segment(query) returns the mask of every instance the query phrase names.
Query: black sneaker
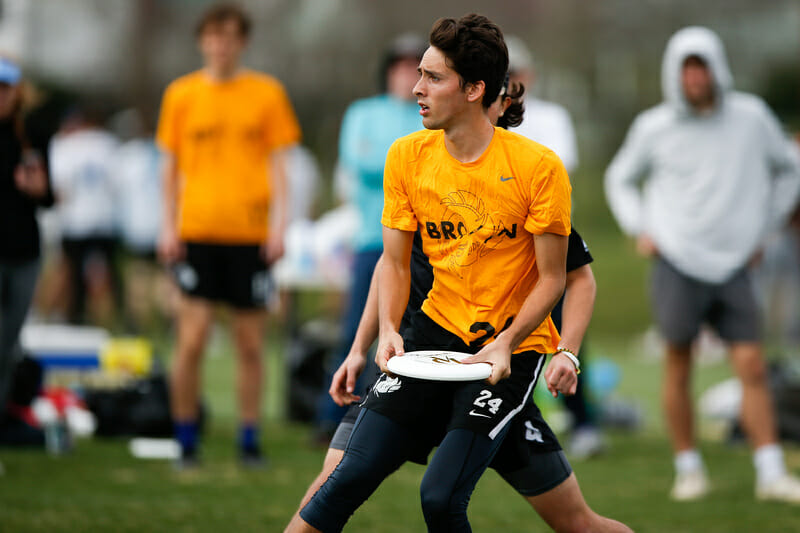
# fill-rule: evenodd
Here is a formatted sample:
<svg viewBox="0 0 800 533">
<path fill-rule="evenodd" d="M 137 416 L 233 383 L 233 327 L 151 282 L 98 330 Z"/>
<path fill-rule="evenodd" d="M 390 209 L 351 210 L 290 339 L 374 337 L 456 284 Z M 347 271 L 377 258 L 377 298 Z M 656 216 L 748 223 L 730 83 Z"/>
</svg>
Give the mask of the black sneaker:
<svg viewBox="0 0 800 533">
<path fill-rule="evenodd" d="M 258 447 L 249 447 L 247 448 L 240 448 L 239 457 L 240 465 L 244 468 L 250 470 L 257 470 L 265 468 L 267 465 L 267 461 Z"/>
<path fill-rule="evenodd" d="M 199 454 L 196 449 L 192 450 L 183 449 L 181 452 L 181 456 L 176 459 L 173 464 L 173 468 L 177 471 L 181 472 L 198 470 L 200 466 Z"/>
</svg>

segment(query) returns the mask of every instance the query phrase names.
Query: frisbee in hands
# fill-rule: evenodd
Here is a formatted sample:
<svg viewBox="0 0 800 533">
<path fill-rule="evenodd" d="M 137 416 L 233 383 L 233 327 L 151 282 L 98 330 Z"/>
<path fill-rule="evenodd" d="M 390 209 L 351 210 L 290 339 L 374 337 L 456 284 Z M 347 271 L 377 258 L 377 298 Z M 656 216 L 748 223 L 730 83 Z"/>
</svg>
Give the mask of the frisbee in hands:
<svg viewBox="0 0 800 533">
<path fill-rule="evenodd" d="M 472 354 L 449 351 L 435 351 L 416 351 L 408 352 L 403 355 L 390 358 L 387 363 L 388 371 L 398 375 L 421 379 L 440 381 L 466 381 L 486 379 L 491 375 L 492 368 L 490 364 L 485 362 L 475 363 L 461 363 L 462 359 L 470 356 Z"/>
</svg>

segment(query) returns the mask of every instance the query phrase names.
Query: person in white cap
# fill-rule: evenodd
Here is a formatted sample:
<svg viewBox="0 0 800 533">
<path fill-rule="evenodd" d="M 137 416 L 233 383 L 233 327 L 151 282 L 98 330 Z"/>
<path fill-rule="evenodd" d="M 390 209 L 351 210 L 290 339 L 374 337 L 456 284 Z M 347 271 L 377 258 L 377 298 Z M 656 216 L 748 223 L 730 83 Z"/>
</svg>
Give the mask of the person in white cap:
<svg viewBox="0 0 800 533">
<path fill-rule="evenodd" d="M 624 232 L 634 238 L 640 254 L 653 258 L 651 294 L 655 320 L 666 342 L 663 402 L 675 457 L 676 479 L 670 496 L 677 500 L 695 500 L 710 491 L 705 466 L 696 446 L 690 396 L 692 345 L 703 322 L 709 324 L 728 345 L 731 363 L 742 384 L 741 423 L 754 450 L 757 499 L 800 503 L 800 480 L 788 473 L 778 439 L 771 397 L 767 385 L 758 310 L 748 268 L 770 232 L 784 224 L 796 201 L 800 180 L 798 157 L 771 111 L 758 96 L 732 91 L 732 79 L 720 38 L 708 28 L 690 27 L 678 31 L 667 44 L 662 66 L 663 103 L 638 115 L 605 175 L 606 194 L 613 214 Z"/>
<path fill-rule="evenodd" d="M 569 112 L 561 105 L 532 96 L 532 88 L 536 81 L 536 75 L 533 58 L 528 48 L 521 38 L 513 35 L 506 38 L 509 54 L 509 78 L 511 83 L 522 84 L 526 89 L 524 100 L 524 119 L 520 125 L 509 129 L 540 143 L 553 150 L 560 157 L 571 178 L 578 163 L 578 153 L 575 133 Z M 579 382 L 575 394 L 571 396 L 563 396 L 563 401 L 572 418 L 572 431 L 569 448 L 569 455 L 575 459 L 586 459 L 602 453 L 607 447 L 606 440 L 598 426 L 592 409 L 588 402 L 584 376 Z M 553 311 L 554 320 L 560 321 L 561 313 L 560 302 Z"/>
<path fill-rule="evenodd" d="M 579 161 L 574 127 L 569 112 L 561 105 L 534 97 L 532 90 L 536 80 L 533 57 L 525 44 L 519 37 L 511 35 L 507 39 L 509 54 L 509 75 L 511 84 L 520 83 L 526 88 L 524 103 L 524 121 L 518 126 L 509 129 L 542 144 L 555 152 L 562 161 L 566 170 L 571 174 L 577 167 Z"/>
</svg>

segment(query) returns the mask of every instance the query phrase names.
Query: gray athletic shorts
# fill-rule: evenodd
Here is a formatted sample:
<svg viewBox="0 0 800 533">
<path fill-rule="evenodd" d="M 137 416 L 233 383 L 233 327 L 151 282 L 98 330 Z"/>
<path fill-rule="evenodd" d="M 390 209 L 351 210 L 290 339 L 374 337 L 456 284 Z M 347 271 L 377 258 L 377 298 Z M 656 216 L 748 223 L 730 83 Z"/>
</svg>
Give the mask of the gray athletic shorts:
<svg viewBox="0 0 800 533">
<path fill-rule="evenodd" d="M 680 272 L 662 258 L 657 258 L 653 266 L 651 284 L 651 298 L 654 316 L 661 333 L 669 343 L 680 346 L 686 346 L 696 338 L 703 323 L 710 325 L 722 339 L 731 342 L 755 342 L 760 340 L 760 316 L 750 276 L 744 268 L 726 282 L 719 284 L 712 284 L 691 278 Z"/>
<path fill-rule="evenodd" d="M 360 405 L 357 403 L 353 403 L 349 408 L 337 427 L 329 445 L 329 448 L 340 450 L 345 450 L 348 441 L 356 420 L 361 409 Z"/>
</svg>

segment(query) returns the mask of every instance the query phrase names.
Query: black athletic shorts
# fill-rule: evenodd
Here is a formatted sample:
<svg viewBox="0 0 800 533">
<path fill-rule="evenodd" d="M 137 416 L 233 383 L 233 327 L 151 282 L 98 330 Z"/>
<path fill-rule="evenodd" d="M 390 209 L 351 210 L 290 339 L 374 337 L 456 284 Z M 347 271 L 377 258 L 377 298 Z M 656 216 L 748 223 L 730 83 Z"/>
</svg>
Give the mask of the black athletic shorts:
<svg viewBox="0 0 800 533">
<path fill-rule="evenodd" d="M 265 307 L 270 293 L 271 281 L 269 268 L 261 257 L 259 245 L 230 245 L 208 244 L 190 242 L 186 244 L 186 255 L 184 260 L 173 267 L 173 273 L 177 283 L 184 294 L 212 301 L 226 303 L 238 309 L 256 309 Z"/>
<path fill-rule="evenodd" d="M 400 424 L 413 429 L 419 441 L 419 449 L 431 448 L 439 443 L 447 432 L 454 429 L 467 429 L 475 433 L 485 435 L 492 439 L 502 437 L 513 417 L 523 409 L 534 388 L 535 384 L 544 364 L 545 356 L 533 351 L 513 354 L 511 361 L 511 376 L 492 386 L 482 380 L 463 382 L 439 382 L 382 374 L 372 388 L 363 403 L 364 407 L 378 412 Z M 470 348 L 459 338 L 437 324 L 420 310 L 412 318 L 412 326 L 405 331 L 404 346 L 406 351 L 437 349 L 476 353 L 476 348 Z"/>
<path fill-rule="evenodd" d="M 538 407 L 529 399 L 523 411 L 513 418 L 511 425 L 499 450 L 489 466 L 494 469 L 518 492 L 524 496 L 535 496 L 545 492 L 561 484 L 573 472 L 556 436 L 544 419 Z M 361 404 L 352 404 L 338 426 L 330 443 L 330 448 L 344 451 L 361 408 Z M 425 464 L 431 449 L 430 443 L 421 440 L 411 455 L 411 461 L 421 464 Z"/>
<path fill-rule="evenodd" d="M 561 484 L 573 472 L 556 436 L 544 419 L 539 408 L 530 399 L 522 412 L 515 416 L 500 448 L 489 467 L 494 469 L 523 496 L 536 496 Z"/>
</svg>

